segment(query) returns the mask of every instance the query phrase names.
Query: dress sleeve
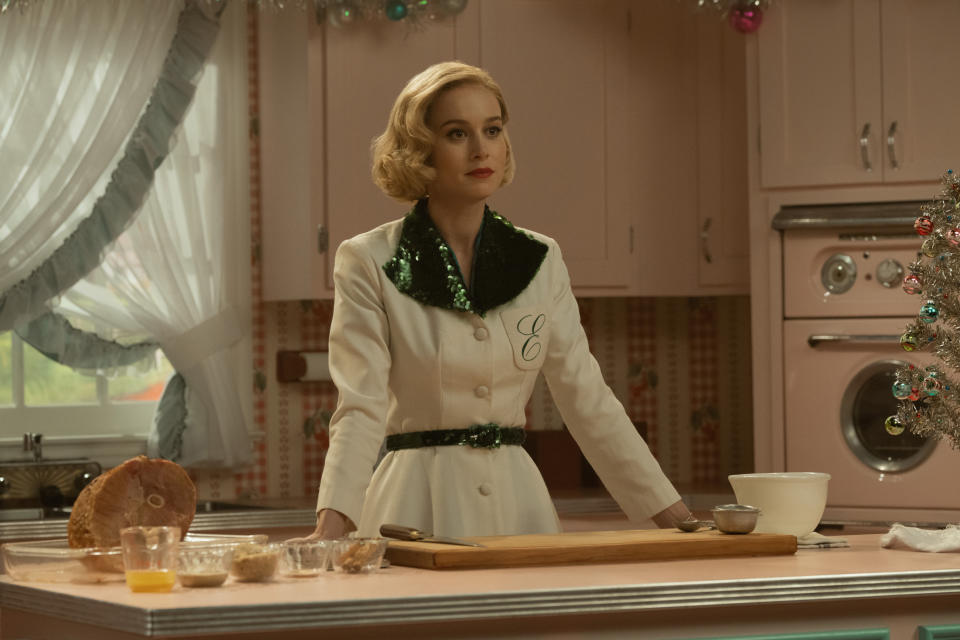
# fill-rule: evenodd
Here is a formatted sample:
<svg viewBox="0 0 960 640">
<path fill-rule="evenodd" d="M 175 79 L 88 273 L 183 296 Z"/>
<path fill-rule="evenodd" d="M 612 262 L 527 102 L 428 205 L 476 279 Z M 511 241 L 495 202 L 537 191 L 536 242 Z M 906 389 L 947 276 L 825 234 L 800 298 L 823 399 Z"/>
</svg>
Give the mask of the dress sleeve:
<svg viewBox="0 0 960 640">
<path fill-rule="evenodd" d="M 335 299 L 329 337 L 329 365 L 332 379 L 338 390 L 338 404 L 330 422 L 330 445 L 326 457 L 318 494 L 317 510 L 332 507 L 358 524 L 364 498 L 384 435 L 388 400 L 388 381 L 391 362 L 388 333 L 388 323 L 384 307 L 378 266 L 357 240 L 347 240 L 337 249 L 334 266 Z"/>
<path fill-rule="evenodd" d="M 553 294 L 553 318 L 546 358 L 542 370 L 552 396 L 569 431 L 609 492 L 631 520 L 647 519 L 679 500 L 680 496 L 665 475 L 619 401 L 604 380 L 599 365 L 589 350 L 587 339 L 581 324 L 578 305 L 572 292 L 568 273 L 557 245 L 551 241 L 549 259 Z"/>
</svg>

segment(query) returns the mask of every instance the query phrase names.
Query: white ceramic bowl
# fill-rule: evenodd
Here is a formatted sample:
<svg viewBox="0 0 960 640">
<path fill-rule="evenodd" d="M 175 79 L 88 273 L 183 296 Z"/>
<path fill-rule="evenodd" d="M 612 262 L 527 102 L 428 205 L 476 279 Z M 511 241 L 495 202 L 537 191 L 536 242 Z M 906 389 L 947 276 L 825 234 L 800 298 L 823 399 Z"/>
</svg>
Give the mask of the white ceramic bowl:
<svg viewBox="0 0 960 640">
<path fill-rule="evenodd" d="M 757 532 L 795 535 L 799 538 L 813 532 L 820 521 L 826 505 L 829 474 L 814 472 L 782 472 L 772 473 L 737 474 L 728 476 L 738 503 L 757 507 L 761 509 L 755 530 Z"/>
</svg>

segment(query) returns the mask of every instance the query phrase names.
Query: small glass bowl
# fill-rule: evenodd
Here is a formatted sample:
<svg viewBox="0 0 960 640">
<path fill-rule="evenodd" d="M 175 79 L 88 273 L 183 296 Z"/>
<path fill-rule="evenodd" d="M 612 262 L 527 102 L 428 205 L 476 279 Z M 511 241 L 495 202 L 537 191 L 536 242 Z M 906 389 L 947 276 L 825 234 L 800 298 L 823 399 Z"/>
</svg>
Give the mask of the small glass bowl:
<svg viewBox="0 0 960 640">
<path fill-rule="evenodd" d="M 259 582 L 272 580 L 277 571 L 283 551 L 283 543 L 264 543 L 262 544 L 242 544 L 234 547 L 232 560 L 230 568 L 230 573 L 237 582 Z"/>
<path fill-rule="evenodd" d="M 222 585 L 228 577 L 233 556 L 234 544 L 223 544 L 211 543 L 209 544 L 193 544 L 181 545 L 178 558 L 177 578 L 183 587 L 214 587 Z"/>
<path fill-rule="evenodd" d="M 314 577 L 326 571 L 328 566 L 329 551 L 334 541 L 326 540 L 310 540 L 308 541 L 288 541 L 283 543 L 283 551 L 280 570 L 283 575 L 294 577 Z"/>
<path fill-rule="evenodd" d="M 387 538 L 342 538 L 335 541 L 332 546 L 331 557 L 334 569 L 339 572 L 348 573 L 369 573 L 379 571 L 388 543 Z"/>
</svg>

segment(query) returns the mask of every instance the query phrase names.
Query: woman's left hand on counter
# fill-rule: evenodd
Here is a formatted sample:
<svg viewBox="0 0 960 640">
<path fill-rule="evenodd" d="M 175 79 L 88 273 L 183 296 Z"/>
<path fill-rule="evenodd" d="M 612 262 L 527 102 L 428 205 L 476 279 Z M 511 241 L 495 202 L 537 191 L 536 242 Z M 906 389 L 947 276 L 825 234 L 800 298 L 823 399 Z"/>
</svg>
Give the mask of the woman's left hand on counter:
<svg viewBox="0 0 960 640">
<path fill-rule="evenodd" d="M 652 519 L 659 528 L 671 528 L 675 527 L 677 522 L 692 518 L 691 512 L 682 501 L 678 501 L 660 512 L 651 517 Z"/>
</svg>

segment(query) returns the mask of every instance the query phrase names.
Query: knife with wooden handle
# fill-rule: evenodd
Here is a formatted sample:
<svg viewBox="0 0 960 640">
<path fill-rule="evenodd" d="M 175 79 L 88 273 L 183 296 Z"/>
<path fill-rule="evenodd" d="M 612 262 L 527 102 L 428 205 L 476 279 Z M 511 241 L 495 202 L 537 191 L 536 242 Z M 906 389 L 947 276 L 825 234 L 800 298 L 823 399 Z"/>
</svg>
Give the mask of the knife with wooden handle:
<svg viewBox="0 0 960 640">
<path fill-rule="evenodd" d="M 441 536 L 433 536 L 430 534 L 411 527 L 391 524 L 385 524 L 380 527 L 380 534 L 385 537 L 408 541 L 437 543 L 476 547 L 482 547 L 485 545 L 469 541 L 456 538 Z"/>
</svg>

